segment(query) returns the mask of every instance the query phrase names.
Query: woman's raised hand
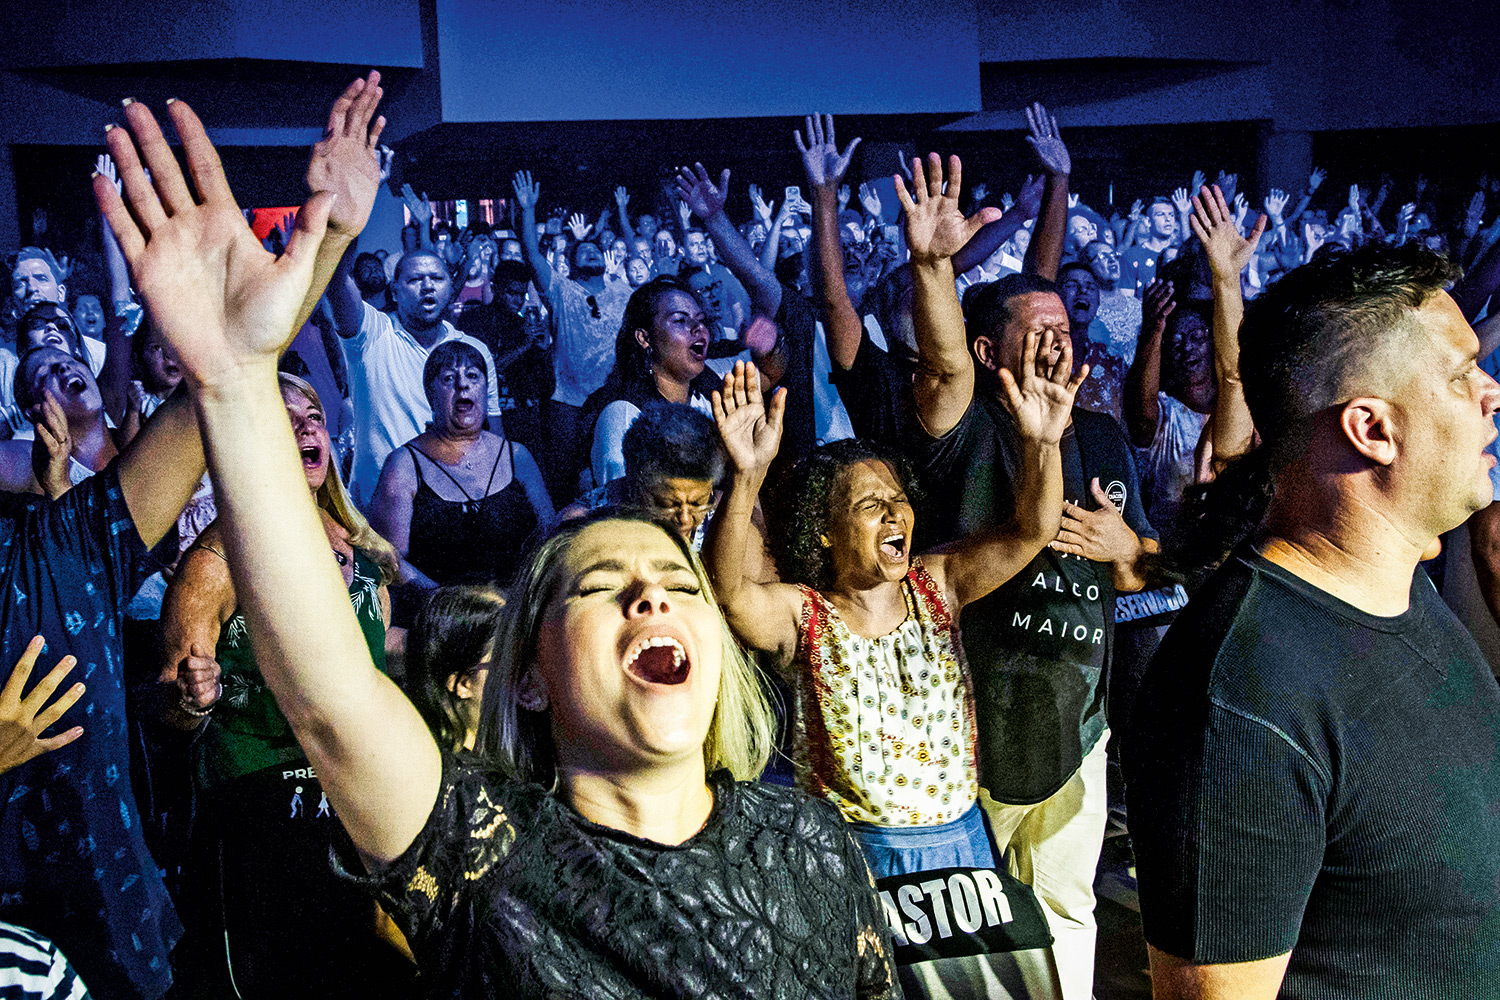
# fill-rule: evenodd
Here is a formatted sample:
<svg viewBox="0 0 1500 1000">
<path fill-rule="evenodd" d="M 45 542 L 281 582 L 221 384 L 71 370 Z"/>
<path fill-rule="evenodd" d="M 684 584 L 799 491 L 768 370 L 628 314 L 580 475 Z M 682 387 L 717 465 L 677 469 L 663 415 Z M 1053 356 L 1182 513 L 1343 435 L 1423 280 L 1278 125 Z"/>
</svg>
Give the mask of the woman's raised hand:
<svg viewBox="0 0 1500 1000">
<path fill-rule="evenodd" d="M 95 199 L 118 239 L 135 287 L 141 292 L 151 322 L 174 349 L 190 383 L 198 387 L 228 383 L 255 366 L 273 369 L 282 350 L 296 332 L 293 324 L 312 281 L 315 260 L 336 195 L 326 192 L 315 193 L 297 214 L 293 237 L 280 259 L 265 251 L 247 226 L 225 178 L 218 155 L 194 112 L 182 101 L 170 101 L 166 109 L 181 140 L 193 186 L 191 190 L 154 116 L 142 103 L 125 102 L 126 128 L 108 128 L 105 139 L 123 187 L 123 198 L 108 178 L 97 173 L 93 180 Z"/>
<path fill-rule="evenodd" d="M 737 473 L 765 472 L 778 452 L 786 401 L 786 389 L 775 390 L 767 407 L 760 387 L 759 372 L 753 364 L 736 362 L 733 370 L 725 375 L 722 392 L 717 390 L 713 394 L 714 416 L 727 453 Z"/>
</svg>

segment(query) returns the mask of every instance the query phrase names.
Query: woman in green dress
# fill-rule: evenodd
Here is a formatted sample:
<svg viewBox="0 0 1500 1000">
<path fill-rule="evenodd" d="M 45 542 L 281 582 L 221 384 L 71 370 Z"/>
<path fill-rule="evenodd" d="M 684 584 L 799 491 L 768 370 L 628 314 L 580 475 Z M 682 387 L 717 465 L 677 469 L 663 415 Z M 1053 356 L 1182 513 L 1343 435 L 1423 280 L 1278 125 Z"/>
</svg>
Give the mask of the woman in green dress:
<svg viewBox="0 0 1500 1000">
<path fill-rule="evenodd" d="M 259 672 L 216 522 L 205 529 L 185 555 L 168 589 L 163 608 L 162 722 L 194 734 L 191 759 L 196 797 L 192 851 L 184 880 L 188 926 L 204 930 L 204 947 L 179 949 L 189 957 L 183 976 L 212 989 L 232 984 L 242 996 L 269 995 L 282 989 L 344 992 L 366 978 L 370 995 L 389 994 L 400 980 L 401 958 L 376 936 L 376 915 L 367 895 L 337 880 L 328 862 L 329 850 L 348 841 L 314 773 Z M 386 588 L 398 565 L 395 552 L 354 507 L 341 482 L 318 394 L 307 382 L 283 372 L 280 385 L 310 491 L 314 494 L 329 544 L 343 572 L 352 605 L 375 663 L 383 671 L 389 602 Z M 296 562 L 314 554 L 291 552 L 285 557 Z"/>
</svg>

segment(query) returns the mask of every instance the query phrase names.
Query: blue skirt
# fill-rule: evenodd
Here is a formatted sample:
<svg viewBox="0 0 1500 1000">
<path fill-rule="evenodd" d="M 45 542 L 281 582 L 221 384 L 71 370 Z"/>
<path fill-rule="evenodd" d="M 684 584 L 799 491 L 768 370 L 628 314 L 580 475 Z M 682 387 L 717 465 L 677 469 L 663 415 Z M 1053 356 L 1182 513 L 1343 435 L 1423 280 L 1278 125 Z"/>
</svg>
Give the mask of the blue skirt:
<svg viewBox="0 0 1500 1000">
<path fill-rule="evenodd" d="M 992 869 L 996 867 L 991 842 L 981 808 L 976 803 L 959 818 L 942 825 L 898 827 L 852 822 L 848 824 L 851 833 L 864 852 L 875 878 L 955 867 Z"/>
</svg>

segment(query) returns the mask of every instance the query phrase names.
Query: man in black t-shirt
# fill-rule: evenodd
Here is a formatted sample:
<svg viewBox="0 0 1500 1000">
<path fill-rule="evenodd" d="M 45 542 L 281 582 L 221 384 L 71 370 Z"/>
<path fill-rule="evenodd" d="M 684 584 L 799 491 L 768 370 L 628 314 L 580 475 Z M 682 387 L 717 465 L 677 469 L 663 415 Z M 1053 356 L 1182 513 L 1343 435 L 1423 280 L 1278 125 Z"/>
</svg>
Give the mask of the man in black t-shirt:
<svg viewBox="0 0 1500 1000">
<path fill-rule="evenodd" d="M 1262 445 L 1221 473 L 1205 513 L 1263 525 L 1187 604 L 1148 669 L 1130 723 L 1124 764 L 1145 931 L 1157 998 L 1500 998 L 1500 691 L 1475 643 L 1439 598 L 1417 562 L 1438 537 L 1490 502 L 1489 457 L 1500 386 L 1477 366 L 1478 340 L 1444 287 L 1455 276 L 1452 264 L 1423 248 L 1373 245 L 1297 268 L 1249 306 L 1241 331 L 1240 375 Z M 1246 498 L 1265 495 L 1269 480 L 1273 499 L 1247 509 Z"/>
<path fill-rule="evenodd" d="M 1066 498 L 1059 538 L 999 590 L 963 609 L 959 625 L 974 687 L 981 794 L 999 854 L 1010 852 L 1014 873 L 1033 887 L 1047 914 L 1067 1000 L 1091 996 L 1095 936 L 1093 882 L 1106 819 L 1103 690 L 1101 680 L 1108 657 L 1115 592 L 1142 589 L 1142 559 L 1156 547 L 1140 505 L 1137 477 L 1123 434 L 1110 417 L 1077 409 L 1060 445 Z M 1004 524 L 1013 516 L 1020 451 L 1015 430 L 999 401 L 1001 369 L 1017 371 L 1028 339 L 1051 334 L 1062 350 L 1037 365 L 1072 364 L 1068 315 L 1051 281 L 1033 274 L 1012 275 L 974 293 L 966 327 L 954 290 L 951 257 L 984 218 L 963 219 L 956 206 L 957 177 L 951 177 L 952 197 L 904 199 L 912 267 L 914 326 L 920 360 L 912 384 L 918 426 L 913 445 L 926 498 L 921 512 L 928 545 Z"/>
</svg>

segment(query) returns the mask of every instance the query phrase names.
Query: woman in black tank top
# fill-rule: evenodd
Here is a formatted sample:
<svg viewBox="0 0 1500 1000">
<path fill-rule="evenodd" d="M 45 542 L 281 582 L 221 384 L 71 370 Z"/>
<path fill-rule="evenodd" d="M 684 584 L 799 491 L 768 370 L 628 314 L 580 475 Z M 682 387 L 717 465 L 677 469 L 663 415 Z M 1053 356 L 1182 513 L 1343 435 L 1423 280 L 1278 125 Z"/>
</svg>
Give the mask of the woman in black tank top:
<svg viewBox="0 0 1500 1000">
<path fill-rule="evenodd" d="M 370 518 L 402 554 L 402 581 L 418 592 L 449 584 L 488 583 L 508 584 L 528 540 L 539 529 L 550 525 L 554 512 L 536 463 L 526 448 L 485 429 L 487 369 L 481 354 L 466 342 L 454 340 L 435 346 L 424 367 L 424 387 L 434 415 L 428 430 L 393 453 L 384 466 Z"/>
</svg>

